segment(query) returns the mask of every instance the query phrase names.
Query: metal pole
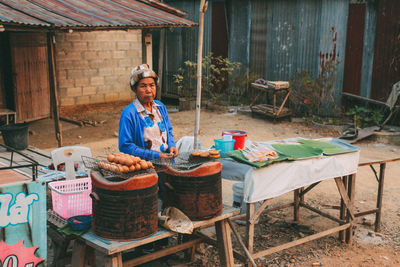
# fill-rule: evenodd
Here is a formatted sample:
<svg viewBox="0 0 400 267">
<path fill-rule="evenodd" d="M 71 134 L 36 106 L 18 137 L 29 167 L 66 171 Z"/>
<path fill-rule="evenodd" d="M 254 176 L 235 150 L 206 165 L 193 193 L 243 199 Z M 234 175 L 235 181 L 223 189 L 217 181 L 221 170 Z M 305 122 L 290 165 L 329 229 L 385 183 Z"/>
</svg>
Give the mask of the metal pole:
<svg viewBox="0 0 400 267">
<path fill-rule="evenodd" d="M 198 149 L 198 140 L 199 130 L 200 119 L 201 97 L 201 91 L 202 69 L 202 53 L 203 43 L 204 21 L 204 13 L 206 12 L 207 6 L 205 3 L 205 0 L 201 0 L 200 4 L 199 25 L 198 45 L 197 66 L 197 83 L 196 106 L 195 120 L 194 141 L 194 149 Z"/>
</svg>

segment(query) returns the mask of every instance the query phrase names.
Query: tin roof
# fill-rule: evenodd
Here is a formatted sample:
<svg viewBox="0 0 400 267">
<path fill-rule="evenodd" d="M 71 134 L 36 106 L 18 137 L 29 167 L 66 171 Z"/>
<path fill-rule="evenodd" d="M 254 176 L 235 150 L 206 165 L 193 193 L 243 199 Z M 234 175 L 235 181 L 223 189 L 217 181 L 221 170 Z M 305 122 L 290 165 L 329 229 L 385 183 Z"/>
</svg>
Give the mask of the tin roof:
<svg viewBox="0 0 400 267">
<path fill-rule="evenodd" d="M 0 0 L 0 23 L 4 28 L 21 27 L 63 29 L 93 30 L 93 28 L 100 29 L 152 28 L 157 27 L 192 27 L 198 24 L 182 17 L 187 13 L 161 2 L 154 0 Z"/>
</svg>

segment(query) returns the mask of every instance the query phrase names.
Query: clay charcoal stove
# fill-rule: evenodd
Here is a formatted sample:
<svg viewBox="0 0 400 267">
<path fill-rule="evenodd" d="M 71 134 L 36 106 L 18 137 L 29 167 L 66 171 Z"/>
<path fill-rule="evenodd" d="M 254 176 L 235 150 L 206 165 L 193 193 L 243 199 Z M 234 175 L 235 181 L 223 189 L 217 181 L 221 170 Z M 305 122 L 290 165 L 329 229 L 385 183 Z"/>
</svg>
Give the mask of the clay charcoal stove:
<svg viewBox="0 0 400 267">
<path fill-rule="evenodd" d="M 91 175 L 92 183 L 92 196 L 93 218 L 92 225 L 93 233 L 98 236 L 107 239 L 123 241 L 132 240 L 149 236 L 157 232 L 157 225 L 158 221 L 157 212 L 158 177 L 156 172 L 151 168 L 133 175 L 129 179 L 119 177 L 103 176 L 99 171 L 92 171 Z"/>
<path fill-rule="evenodd" d="M 211 218 L 220 215 L 222 212 L 222 185 L 221 176 L 222 164 L 217 160 L 204 163 L 198 167 L 188 170 L 183 170 L 168 166 L 165 167 L 165 176 L 164 180 L 165 186 L 164 202 L 164 207 L 173 206 L 179 209 L 187 215 L 192 220 L 202 220 Z"/>
</svg>

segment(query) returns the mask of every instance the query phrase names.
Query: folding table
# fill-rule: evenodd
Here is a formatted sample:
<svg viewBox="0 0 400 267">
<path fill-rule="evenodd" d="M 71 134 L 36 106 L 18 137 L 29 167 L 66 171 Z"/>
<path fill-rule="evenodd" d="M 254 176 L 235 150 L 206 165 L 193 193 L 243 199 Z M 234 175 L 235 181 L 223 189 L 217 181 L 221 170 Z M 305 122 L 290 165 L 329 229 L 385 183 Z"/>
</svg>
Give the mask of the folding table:
<svg viewBox="0 0 400 267">
<path fill-rule="evenodd" d="M 247 204 L 246 215 L 240 217 L 236 216 L 235 219 L 246 217 L 246 235 L 247 247 L 253 259 L 259 258 L 276 252 L 285 249 L 332 234 L 339 231 L 339 238 L 350 244 L 352 243 L 352 230 L 353 220 L 355 216 L 353 209 L 353 205 L 355 185 L 355 175 L 357 171 L 360 151 L 356 151 L 348 153 L 326 156 L 322 156 L 292 161 L 284 161 L 275 163 L 263 168 L 255 168 L 249 165 L 240 163 L 230 159 L 221 159 L 223 166 L 222 177 L 228 179 L 244 181 L 244 200 Z M 294 220 L 299 221 L 300 217 L 300 207 L 306 208 L 320 215 L 338 223 L 340 225 L 330 229 L 275 247 L 270 248 L 259 252 L 254 252 L 253 245 L 255 223 L 261 214 L 288 207 L 294 206 Z M 334 179 L 341 198 L 341 210 L 338 218 L 323 212 L 309 205 L 304 202 L 304 196 L 312 189 L 322 181 L 330 179 Z M 294 191 L 294 202 L 277 207 L 267 208 L 272 198 L 282 195 L 290 191 Z M 263 201 L 260 207 L 255 211 L 255 203 L 259 201 Z M 240 259 L 245 260 L 245 258 L 242 254 Z"/>
</svg>

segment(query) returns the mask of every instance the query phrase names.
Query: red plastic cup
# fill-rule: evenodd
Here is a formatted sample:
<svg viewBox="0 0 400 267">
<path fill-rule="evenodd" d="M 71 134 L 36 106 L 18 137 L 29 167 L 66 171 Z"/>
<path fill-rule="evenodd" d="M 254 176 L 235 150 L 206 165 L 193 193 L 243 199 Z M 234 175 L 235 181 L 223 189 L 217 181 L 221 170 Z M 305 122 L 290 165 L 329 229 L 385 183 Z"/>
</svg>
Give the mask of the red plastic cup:
<svg viewBox="0 0 400 267">
<path fill-rule="evenodd" d="M 235 141 L 234 146 L 234 150 L 243 149 L 245 144 L 245 140 L 247 136 L 247 132 L 238 130 L 225 130 L 222 132 L 222 136 L 227 135 L 231 135 L 232 137 Z"/>
</svg>

